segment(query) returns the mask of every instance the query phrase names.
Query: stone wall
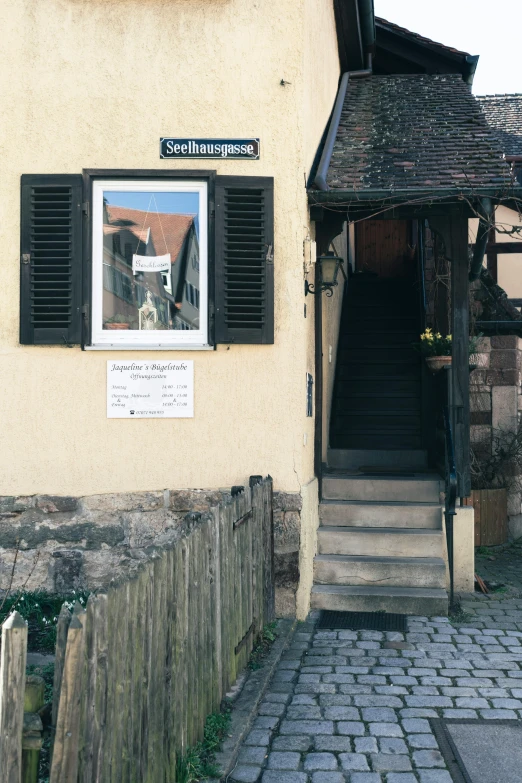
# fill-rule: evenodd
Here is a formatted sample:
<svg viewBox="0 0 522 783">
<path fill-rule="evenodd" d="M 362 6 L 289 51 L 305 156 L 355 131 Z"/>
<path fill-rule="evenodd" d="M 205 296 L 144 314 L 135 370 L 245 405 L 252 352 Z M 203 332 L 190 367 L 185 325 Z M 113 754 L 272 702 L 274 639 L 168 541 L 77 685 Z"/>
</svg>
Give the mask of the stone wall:
<svg viewBox="0 0 522 783">
<path fill-rule="evenodd" d="M 522 408 L 521 370 L 522 366 L 522 340 L 515 335 L 490 336 L 482 339 L 479 357 L 481 366 L 470 373 L 470 407 L 471 441 L 473 449 L 477 456 L 491 454 L 493 440 L 501 432 L 514 432 L 518 429 Z M 522 537 L 522 494 L 518 489 L 509 491 L 508 499 L 509 533 L 511 539 Z"/>
<path fill-rule="evenodd" d="M 299 580 L 299 556 L 301 541 L 301 519 L 302 499 L 299 493 L 274 492 L 274 539 L 276 603 L 276 616 L 296 616 L 296 596 Z"/>
<path fill-rule="evenodd" d="M 17 558 L 12 587 L 62 592 L 77 589 L 101 587 L 128 568 L 130 563 L 148 556 L 151 549 L 167 543 L 182 525 L 188 512 L 204 513 L 231 495 L 227 490 L 202 490 L 172 491 L 160 491 L 93 495 L 80 498 L 42 495 L 23 497 L 0 496 L 0 590 L 5 590 L 10 583 L 15 553 Z M 299 581 L 299 559 L 302 498 L 299 493 L 274 492 L 274 542 L 277 615 L 295 616 L 295 596 Z"/>
<path fill-rule="evenodd" d="M 80 498 L 42 495 L 23 497 L 0 496 L 0 589 L 6 590 L 10 582 L 15 553 L 17 557 L 12 586 L 14 590 L 21 587 L 59 592 L 80 588 L 94 588 L 102 586 L 113 577 L 117 577 L 131 561 L 146 556 L 151 547 L 159 546 L 170 540 L 189 512 L 205 512 L 230 495 L 227 491 L 166 491 L 95 495 Z"/>
</svg>

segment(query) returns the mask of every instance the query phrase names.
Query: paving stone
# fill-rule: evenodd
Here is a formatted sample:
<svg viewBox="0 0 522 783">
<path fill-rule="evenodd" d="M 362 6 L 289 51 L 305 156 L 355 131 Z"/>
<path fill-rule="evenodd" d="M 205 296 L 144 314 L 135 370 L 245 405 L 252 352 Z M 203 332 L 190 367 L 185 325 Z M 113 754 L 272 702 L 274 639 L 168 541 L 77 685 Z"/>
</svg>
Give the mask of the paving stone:
<svg viewBox="0 0 522 783">
<path fill-rule="evenodd" d="M 413 695 L 426 696 L 436 696 L 440 695 L 440 689 L 434 686 L 415 686 L 411 688 L 411 692 Z"/>
<path fill-rule="evenodd" d="M 487 709 L 489 705 L 486 699 L 482 698 L 464 697 L 460 697 L 455 699 L 455 706 L 458 708 L 468 708 L 472 709 L 485 708 Z"/>
<path fill-rule="evenodd" d="M 338 772 L 321 772 L 315 772 L 312 776 L 312 783 L 345 783 L 345 779 L 342 773 Z"/>
<path fill-rule="evenodd" d="M 270 702 L 273 703 L 278 703 L 287 704 L 290 699 L 291 698 L 289 694 L 286 694 L 267 692 L 264 697 L 264 703 Z"/>
<path fill-rule="evenodd" d="M 404 729 L 407 733 L 430 733 L 431 731 L 430 725 L 428 721 L 424 719 L 416 718 L 406 718 L 402 720 L 402 725 Z"/>
<path fill-rule="evenodd" d="M 316 751 L 343 752 L 352 752 L 352 742 L 349 736 L 343 736 L 335 735 L 333 736 L 321 735 L 314 738 L 314 747 Z"/>
<path fill-rule="evenodd" d="M 286 718 L 290 720 L 303 720 L 322 719 L 322 712 L 320 706 L 304 705 L 292 705 L 287 708 Z"/>
<path fill-rule="evenodd" d="M 408 772 L 412 770 L 410 759 L 405 755 L 380 754 L 371 754 L 371 762 L 374 770 L 380 772 Z"/>
<path fill-rule="evenodd" d="M 324 770 L 338 770 L 338 765 L 336 757 L 332 753 L 322 752 L 318 753 L 310 753 L 305 757 L 304 764 L 304 770 L 310 772 Z"/>
<path fill-rule="evenodd" d="M 376 773 L 368 773 L 356 772 L 351 774 L 350 779 L 350 783 L 381 783 L 382 779 L 380 775 Z"/>
<path fill-rule="evenodd" d="M 327 674 L 321 675 L 321 681 L 325 683 L 332 684 L 352 684 L 356 681 L 354 675 L 350 674 L 342 674 L 334 673 L 332 674 Z M 308 675 L 311 676 L 316 676 L 314 675 Z"/>
<path fill-rule="evenodd" d="M 385 736 L 379 740 L 379 749 L 381 753 L 400 754 L 407 754 L 408 750 L 407 746 L 403 739 L 392 737 Z"/>
<path fill-rule="evenodd" d="M 431 768 L 440 767 L 445 767 L 445 762 L 439 750 L 419 750 L 413 752 L 413 761 L 417 767 L 427 767 Z"/>
<path fill-rule="evenodd" d="M 325 674 L 333 672 L 333 666 L 302 666 L 300 670 L 301 674 Z"/>
<path fill-rule="evenodd" d="M 365 771 L 369 771 L 369 768 L 366 756 L 362 754 L 354 753 L 339 753 L 339 760 L 343 770 Z"/>
<path fill-rule="evenodd" d="M 369 685 L 355 684 L 343 684 L 339 686 L 340 693 L 345 694 L 354 695 L 367 694 L 371 694 L 373 690 L 373 687 Z"/>
<path fill-rule="evenodd" d="M 403 737 L 403 731 L 397 723 L 385 723 L 379 722 L 377 723 L 369 723 L 368 728 L 371 735 L 383 737 Z"/>
<path fill-rule="evenodd" d="M 311 694 L 336 693 L 336 686 L 332 684 L 322 683 L 306 683 L 302 684 L 295 685 L 295 694 Z"/>
<path fill-rule="evenodd" d="M 493 707 L 497 709 L 522 709 L 522 702 L 516 699 L 504 698 L 493 698 L 492 703 Z"/>
<path fill-rule="evenodd" d="M 436 738 L 431 734 L 411 734 L 407 736 L 407 740 L 409 744 L 412 748 L 419 749 L 438 749 L 438 744 Z"/>
<path fill-rule="evenodd" d="M 374 737 L 358 737 L 354 739 L 355 748 L 356 753 L 377 753 L 378 751 L 377 739 Z"/>
<path fill-rule="evenodd" d="M 449 773 L 445 770 L 419 770 L 420 783 L 452 783 L 452 779 Z"/>
<path fill-rule="evenodd" d="M 400 685 L 408 686 L 413 685 L 418 685 L 418 679 L 414 677 L 405 675 L 401 676 L 397 675 L 398 676 L 391 676 L 390 679 L 393 684 Z"/>
<path fill-rule="evenodd" d="M 399 697 L 390 696 L 372 695 L 369 696 L 363 695 L 361 696 L 354 696 L 353 700 L 353 704 L 358 707 L 377 708 L 399 708 L 403 706 L 403 700 Z"/>
<path fill-rule="evenodd" d="M 485 709 L 480 711 L 480 716 L 484 719 L 493 719 L 497 720 L 504 719 L 515 719 L 519 716 L 513 710 L 497 709 Z"/>
<path fill-rule="evenodd" d="M 450 697 L 440 696 L 417 696 L 414 695 L 410 696 L 406 696 L 405 700 L 408 706 L 413 707 L 428 707 L 426 708 L 453 707 Z"/>
<path fill-rule="evenodd" d="M 461 719 L 466 718 L 478 718 L 476 711 L 472 709 L 461 709 L 451 708 L 443 710 L 443 718 L 457 718 Z"/>
<path fill-rule="evenodd" d="M 256 730 L 269 729 L 275 729 L 279 722 L 279 718 L 272 716 L 259 716 L 254 722 L 252 728 Z"/>
<path fill-rule="evenodd" d="M 334 725 L 332 721 L 296 720 L 284 720 L 281 725 L 280 730 L 280 734 L 308 734 L 312 735 L 323 734 L 334 734 Z M 255 743 L 259 745 L 263 743 Z"/>
<path fill-rule="evenodd" d="M 377 694 L 386 696 L 389 695 L 398 696 L 407 695 L 409 692 L 407 688 L 403 686 L 392 685 L 378 686 L 378 685 L 373 687 L 374 692 Z"/>
<path fill-rule="evenodd" d="M 290 751 L 305 752 L 309 750 L 313 743 L 311 737 L 304 735 L 284 735 L 275 738 L 272 744 L 272 751 Z"/>
<path fill-rule="evenodd" d="M 250 766 L 238 764 L 230 775 L 231 780 L 236 781 L 239 783 L 255 783 L 258 781 L 261 774 L 261 766 Z"/>
<path fill-rule="evenodd" d="M 252 730 L 247 736 L 244 742 L 245 745 L 254 746 L 268 746 L 270 739 L 271 732 L 267 731 L 256 730 Z"/>
<path fill-rule="evenodd" d="M 394 710 L 387 707 L 367 707 L 361 709 L 362 718 L 365 722 L 392 723 L 397 722 L 398 718 Z"/>
<path fill-rule="evenodd" d="M 306 773 L 300 772 L 296 772 L 275 770 L 268 770 L 263 773 L 262 783 L 307 783 L 308 777 Z"/>
<path fill-rule="evenodd" d="M 391 773 L 386 777 L 387 783 L 417 783 L 417 777 L 412 773 Z"/>
<path fill-rule="evenodd" d="M 238 762 L 241 764 L 245 764 L 262 765 L 264 762 L 267 755 L 267 747 L 243 747 L 238 756 Z"/>
<path fill-rule="evenodd" d="M 400 711 L 401 718 L 434 718 L 438 717 L 437 713 L 435 710 L 427 708 L 406 708 Z"/>
<path fill-rule="evenodd" d="M 324 707 L 324 719 L 337 721 L 341 720 L 356 721 L 360 720 L 360 710 L 354 707 L 338 706 Z"/>
<path fill-rule="evenodd" d="M 301 756 L 299 752 L 284 752 L 272 751 L 268 757 L 268 769 L 289 770 L 297 770 L 300 764 Z"/>
<path fill-rule="evenodd" d="M 355 736 L 364 736 L 365 732 L 365 725 L 361 722 L 337 722 L 337 729 L 338 733 L 342 735 Z"/>
<path fill-rule="evenodd" d="M 306 694 L 300 694 L 294 695 L 291 699 L 290 706 L 305 705 L 317 706 L 317 701 L 318 697 Z"/>
</svg>

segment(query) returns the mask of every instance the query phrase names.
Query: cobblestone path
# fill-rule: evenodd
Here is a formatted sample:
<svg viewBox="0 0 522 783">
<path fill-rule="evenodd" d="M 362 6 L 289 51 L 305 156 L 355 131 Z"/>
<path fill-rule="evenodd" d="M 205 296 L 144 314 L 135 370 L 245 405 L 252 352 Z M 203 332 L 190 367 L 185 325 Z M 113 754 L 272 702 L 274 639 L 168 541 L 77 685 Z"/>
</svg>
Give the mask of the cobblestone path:
<svg viewBox="0 0 522 783">
<path fill-rule="evenodd" d="M 522 599 L 493 600 L 471 597 L 462 603 L 467 620 L 455 627 L 446 617 L 410 617 L 407 634 L 364 631 L 314 631 L 315 614 L 299 626 L 292 643 L 284 654 L 228 780 L 240 783 L 443 783 L 452 783 L 427 719 L 433 717 L 509 719 L 522 719 Z"/>
</svg>

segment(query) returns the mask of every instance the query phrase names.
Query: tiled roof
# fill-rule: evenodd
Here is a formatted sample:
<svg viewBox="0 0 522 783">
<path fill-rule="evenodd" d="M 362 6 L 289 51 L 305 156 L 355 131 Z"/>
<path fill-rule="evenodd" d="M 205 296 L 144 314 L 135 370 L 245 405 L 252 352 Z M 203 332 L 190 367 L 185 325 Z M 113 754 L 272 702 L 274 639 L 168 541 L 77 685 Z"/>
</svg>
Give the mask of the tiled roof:
<svg viewBox="0 0 522 783">
<path fill-rule="evenodd" d="M 130 208 L 107 205 L 107 212 L 110 224 L 104 224 L 104 234 L 110 234 L 122 231 L 129 231 L 143 242 L 147 240 L 147 229 L 150 229 L 150 236 L 155 250 L 158 255 L 170 252 L 173 264 L 178 256 L 186 236 L 194 220 L 194 216 L 184 214 L 148 212 Z M 141 245 L 140 249 L 142 253 L 144 245 Z"/>
<path fill-rule="evenodd" d="M 405 191 L 468 190 L 479 187 L 500 189 L 509 184 L 509 167 L 503 159 L 502 152 L 478 104 L 460 75 L 419 75 L 375 76 L 350 80 L 327 177 L 328 188 L 351 191 L 386 190 L 391 194 Z"/>
<path fill-rule="evenodd" d="M 381 18 L 376 17 L 375 21 L 378 28 L 386 29 L 404 36 L 425 46 L 440 49 L 453 54 L 463 57 L 469 56 L 469 53 L 458 50 L 452 47 L 447 46 L 439 42 L 434 41 L 421 35 Z"/>
<path fill-rule="evenodd" d="M 503 152 L 509 156 L 522 156 L 522 94 L 500 94 L 494 95 L 476 96 L 484 112 L 488 123 L 493 129 L 501 145 Z"/>
</svg>

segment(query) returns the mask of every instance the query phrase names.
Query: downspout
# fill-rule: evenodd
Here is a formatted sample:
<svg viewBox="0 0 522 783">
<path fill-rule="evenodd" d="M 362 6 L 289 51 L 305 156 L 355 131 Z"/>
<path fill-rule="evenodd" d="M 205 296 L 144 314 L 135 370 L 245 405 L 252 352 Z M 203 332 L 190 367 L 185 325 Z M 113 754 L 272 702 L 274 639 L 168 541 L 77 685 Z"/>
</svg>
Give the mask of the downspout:
<svg viewBox="0 0 522 783">
<path fill-rule="evenodd" d="M 473 254 L 469 276 L 469 282 L 475 282 L 480 276 L 489 236 L 490 223 L 493 212 L 493 204 L 491 198 L 480 198 L 480 210 L 481 214 Z"/>
<path fill-rule="evenodd" d="M 368 57 L 368 68 L 364 70 L 345 72 L 342 76 L 330 123 L 330 125 L 314 182 L 314 185 L 320 190 L 325 191 L 329 190 L 326 180 L 327 173 L 330 165 L 333 149 L 339 126 L 342 112 L 350 78 L 358 78 L 372 75 L 371 58 L 371 53 Z"/>
</svg>

